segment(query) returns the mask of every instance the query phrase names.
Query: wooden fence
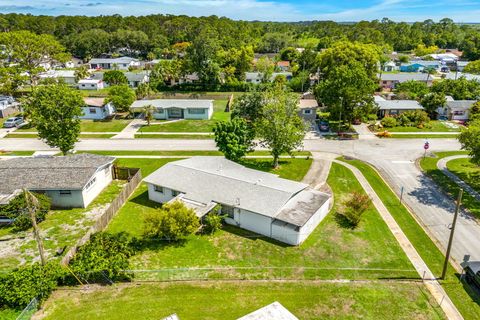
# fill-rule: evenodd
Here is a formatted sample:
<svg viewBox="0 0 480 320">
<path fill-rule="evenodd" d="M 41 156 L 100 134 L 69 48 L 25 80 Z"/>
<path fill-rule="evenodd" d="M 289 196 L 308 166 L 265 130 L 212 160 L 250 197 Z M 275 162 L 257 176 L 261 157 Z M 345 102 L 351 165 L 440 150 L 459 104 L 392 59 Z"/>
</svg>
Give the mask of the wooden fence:
<svg viewBox="0 0 480 320">
<path fill-rule="evenodd" d="M 111 202 L 100 217 L 96 220 L 95 224 L 91 227 L 89 229 L 83 237 L 79 239 L 73 247 L 69 249 L 60 262 L 64 265 L 67 265 L 77 252 L 78 248 L 88 242 L 92 234 L 104 230 L 115 215 L 128 199 L 142 180 L 141 171 L 137 168 L 128 168 L 114 167 L 113 175 L 115 179 L 127 180 L 128 182 L 123 188 L 119 195 Z"/>
</svg>

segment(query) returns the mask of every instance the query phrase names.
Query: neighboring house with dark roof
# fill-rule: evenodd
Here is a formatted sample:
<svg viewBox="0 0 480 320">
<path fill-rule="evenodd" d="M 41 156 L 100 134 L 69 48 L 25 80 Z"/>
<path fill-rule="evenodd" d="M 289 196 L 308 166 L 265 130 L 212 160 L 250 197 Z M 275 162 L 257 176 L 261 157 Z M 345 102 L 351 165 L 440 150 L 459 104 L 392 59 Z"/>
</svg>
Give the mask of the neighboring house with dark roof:
<svg viewBox="0 0 480 320">
<path fill-rule="evenodd" d="M 85 97 L 84 99 L 85 105 L 82 109 L 83 115 L 79 118 L 84 119 L 102 120 L 113 116 L 116 112 L 115 108 L 112 103 L 105 104 L 105 98 L 97 98 Z"/>
<path fill-rule="evenodd" d="M 15 100 L 12 96 L 5 96 L 1 95 L 0 98 L 0 118 L 6 118 L 21 111 L 20 103 Z"/>
<path fill-rule="evenodd" d="M 149 199 L 159 203 L 165 203 L 175 201 L 181 201 L 188 207 L 193 208 L 200 219 L 219 204 L 221 213 L 226 216 L 224 222 L 291 245 L 298 245 L 304 241 L 324 218 L 328 212 L 331 199 L 330 195 L 309 188 L 307 184 L 280 178 L 276 175 L 247 168 L 241 165 L 221 157 L 193 157 L 188 159 L 171 162 L 163 166 L 144 179 L 148 186 Z"/>
<path fill-rule="evenodd" d="M 452 101 L 447 101 L 446 104 L 446 115 L 449 120 L 466 121 L 469 119 L 470 111 L 471 106 L 478 101 L 474 100 L 454 100 Z"/>
<path fill-rule="evenodd" d="M 108 70 L 113 69 L 123 70 L 127 70 L 131 67 L 140 67 L 141 64 L 139 60 L 134 58 L 123 56 L 125 57 L 111 58 L 94 58 L 89 61 L 90 69 L 104 69 Z"/>
<path fill-rule="evenodd" d="M 213 100 L 191 99 L 155 99 L 153 100 L 138 100 L 133 103 L 129 109 L 133 112 L 140 113 L 144 112 L 144 108 L 149 105 L 154 106 L 153 119 L 183 119 L 206 120 L 210 119 L 213 114 Z"/>
<path fill-rule="evenodd" d="M 417 81 L 421 81 L 426 82 L 428 86 L 432 85 L 434 78 L 430 75 L 426 73 L 382 73 L 379 77 L 379 84 L 382 89 L 387 90 L 393 90 L 400 83 L 412 80 Z"/>
<path fill-rule="evenodd" d="M 316 118 L 316 112 L 318 108 L 318 103 L 316 99 L 300 99 L 299 102 L 299 116 L 308 121 L 314 121 Z"/>
<path fill-rule="evenodd" d="M 415 100 L 382 100 L 379 98 L 375 98 L 375 102 L 379 108 L 378 115 L 382 118 L 386 116 L 395 116 L 407 111 L 424 110 L 424 108 Z"/>
<path fill-rule="evenodd" d="M 6 203 L 21 190 L 25 188 L 30 191 L 45 194 L 52 200 L 52 206 L 65 208 L 82 207 L 87 207 L 112 180 L 112 165 L 115 158 L 106 156 L 87 154 L 76 154 L 70 156 L 28 157 L 16 158 L 0 161 L 0 177 L 4 183 L 0 187 L 0 198 Z"/>
</svg>

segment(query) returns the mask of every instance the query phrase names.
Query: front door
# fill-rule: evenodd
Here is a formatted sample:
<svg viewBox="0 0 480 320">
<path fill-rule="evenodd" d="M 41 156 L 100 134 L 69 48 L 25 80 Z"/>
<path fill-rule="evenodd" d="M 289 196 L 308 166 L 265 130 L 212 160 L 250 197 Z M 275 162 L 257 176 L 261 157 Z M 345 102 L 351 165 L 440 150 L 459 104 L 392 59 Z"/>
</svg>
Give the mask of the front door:
<svg viewBox="0 0 480 320">
<path fill-rule="evenodd" d="M 169 108 L 168 111 L 168 118 L 179 119 L 185 118 L 184 117 L 184 110 L 180 108 Z"/>
</svg>

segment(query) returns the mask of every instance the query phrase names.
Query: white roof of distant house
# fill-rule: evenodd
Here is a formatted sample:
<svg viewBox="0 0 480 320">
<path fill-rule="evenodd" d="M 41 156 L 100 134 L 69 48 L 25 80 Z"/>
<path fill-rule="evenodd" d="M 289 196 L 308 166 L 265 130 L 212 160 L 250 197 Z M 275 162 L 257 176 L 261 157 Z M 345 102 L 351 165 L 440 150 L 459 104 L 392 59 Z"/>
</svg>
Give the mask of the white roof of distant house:
<svg viewBox="0 0 480 320">
<path fill-rule="evenodd" d="M 273 303 L 255 311 L 242 317 L 236 320 L 300 320 L 278 302 Z"/>
<path fill-rule="evenodd" d="M 393 110 L 391 109 L 398 110 L 423 110 L 424 108 L 415 100 L 386 100 L 382 101 L 377 99 L 376 103 L 379 107 L 380 110 Z"/>
<path fill-rule="evenodd" d="M 382 73 L 380 79 L 380 80 L 385 81 L 394 81 L 405 82 L 410 80 L 421 81 L 427 81 L 427 76 L 429 81 L 433 81 L 433 78 L 430 74 L 430 76 L 426 73 Z"/>
<path fill-rule="evenodd" d="M 87 106 L 96 107 L 103 107 L 104 105 L 105 98 L 101 98 L 83 97 L 84 101 Z"/>
<path fill-rule="evenodd" d="M 318 106 L 318 102 L 314 99 L 300 99 L 299 102 L 299 107 L 300 109 L 304 109 L 317 108 Z"/>
<path fill-rule="evenodd" d="M 123 56 L 125 57 L 111 58 L 94 58 L 89 61 L 90 64 L 94 64 L 109 63 L 113 64 L 118 63 L 116 64 L 125 63 L 129 63 L 133 61 L 139 61 L 139 60 L 135 58 L 129 57 Z"/>
<path fill-rule="evenodd" d="M 148 105 L 151 105 L 157 108 L 179 108 L 183 109 L 192 108 L 206 109 L 210 108 L 213 104 L 213 100 L 191 99 L 156 99 L 152 100 L 138 100 L 133 103 L 130 108 L 134 109 L 137 108 L 143 108 Z"/>
<path fill-rule="evenodd" d="M 193 157 L 188 159 L 176 161 L 168 163 L 144 179 L 145 182 L 175 190 L 184 194 L 184 198 L 205 204 L 213 202 L 236 207 L 280 220 L 298 226 L 303 226 L 330 197 L 326 194 L 313 190 L 305 190 L 309 185 L 281 178 L 273 174 L 247 168 L 239 164 L 221 157 Z"/>
<path fill-rule="evenodd" d="M 382 101 L 386 101 L 386 99 L 384 97 L 376 95 L 374 95 L 374 100 L 375 102 Z"/>
<path fill-rule="evenodd" d="M 83 79 L 78 81 L 79 84 L 97 84 L 102 82 L 102 80 L 96 79 Z"/>
<path fill-rule="evenodd" d="M 458 79 L 461 77 L 465 77 L 468 80 L 473 80 L 480 81 L 480 75 L 470 74 L 471 73 L 453 72 L 449 72 L 451 73 L 447 73 L 445 78 L 453 80 Z"/>
<path fill-rule="evenodd" d="M 457 60 L 458 58 L 458 56 L 452 53 L 443 53 L 439 54 L 429 54 L 429 56 L 436 60 Z"/>
</svg>

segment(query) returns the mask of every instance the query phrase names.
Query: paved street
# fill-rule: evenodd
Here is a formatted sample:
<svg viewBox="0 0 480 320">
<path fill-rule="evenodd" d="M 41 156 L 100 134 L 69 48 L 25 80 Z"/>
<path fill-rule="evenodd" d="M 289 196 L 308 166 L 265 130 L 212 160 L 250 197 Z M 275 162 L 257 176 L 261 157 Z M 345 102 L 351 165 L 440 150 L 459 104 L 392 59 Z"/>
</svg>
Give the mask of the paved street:
<svg viewBox="0 0 480 320">
<path fill-rule="evenodd" d="M 305 140 L 305 150 L 341 154 L 358 158 L 371 163 L 378 168 L 398 195 L 404 186 L 404 201 L 417 215 L 423 224 L 441 245 L 445 246 L 448 239 L 449 231 L 448 227 L 452 220 L 454 208 L 454 203 L 442 194 L 431 181 L 427 179 L 415 165 L 413 161 L 423 155 L 423 147 L 424 139 L 366 139 L 368 140 L 345 141 L 323 140 Z M 211 140 L 152 139 L 120 139 L 116 140 L 100 139 L 89 139 L 77 142 L 76 150 L 215 150 L 215 143 Z M 465 255 L 470 255 L 472 260 L 480 260 L 480 224 L 462 213 L 458 223 L 452 255 L 457 262 L 462 262 Z M 0 150 L 49 150 L 48 146 L 35 139 L 0 139 Z M 460 144 L 454 139 L 430 139 L 430 151 L 460 150 Z"/>
</svg>

